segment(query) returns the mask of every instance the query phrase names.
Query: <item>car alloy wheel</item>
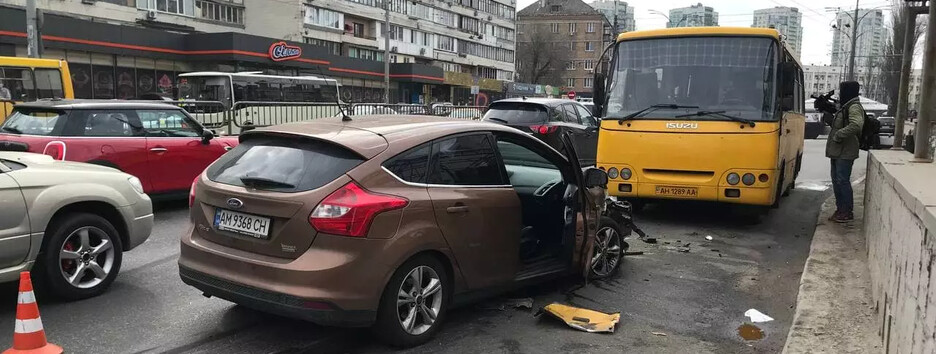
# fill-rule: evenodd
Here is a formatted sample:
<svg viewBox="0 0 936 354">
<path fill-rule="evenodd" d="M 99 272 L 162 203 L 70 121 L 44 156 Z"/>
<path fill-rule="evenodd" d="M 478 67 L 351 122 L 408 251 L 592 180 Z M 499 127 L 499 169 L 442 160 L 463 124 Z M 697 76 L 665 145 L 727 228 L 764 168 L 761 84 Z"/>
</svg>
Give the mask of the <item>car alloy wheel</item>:
<svg viewBox="0 0 936 354">
<path fill-rule="evenodd" d="M 594 251 L 591 262 L 591 268 L 594 276 L 600 278 L 610 276 L 617 268 L 622 256 L 622 241 L 620 233 L 613 227 L 609 225 L 602 225 L 597 232 L 595 242 Z"/>
<path fill-rule="evenodd" d="M 397 316 L 399 323 L 407 334 L 420 335 L 431 329 L 441 310 L 443 302 L 443 285 L 442 280 L 433 268 L 421 265 L 411 270 L 404 278 L 397 293 Z"/>
<path fill-rule="evenodd" d="M 61 274 L 69 284 L 77 288 L 86 289 L 95 287 L 104 281 L 113 269 L 115 258 L 115 251 L 113 243 L 106 232 L 94 226 L 84 226 L 73 231 L 67 236 L 59 252 L 59 266 Z"/>
</svg>

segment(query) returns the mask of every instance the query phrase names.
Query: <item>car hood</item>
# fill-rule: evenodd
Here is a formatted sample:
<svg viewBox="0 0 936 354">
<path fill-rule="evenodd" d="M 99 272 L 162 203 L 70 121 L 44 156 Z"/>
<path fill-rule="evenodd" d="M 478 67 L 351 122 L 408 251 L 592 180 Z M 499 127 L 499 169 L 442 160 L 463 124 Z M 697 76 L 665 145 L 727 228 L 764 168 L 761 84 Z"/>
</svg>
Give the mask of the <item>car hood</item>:
<svg viewBox="0 0 936 354">
<path fill-rule="evenodd" d="M 21 163 L 31 169 L 42 170 L 53 172 L 67 173 L 84 171 L 95 172 L 114 172 L 121 173 L 117 170 L 109 167 L 84 163 L 65 161 L 54 160 L 51 156 L 39 154 L 23 152 L 0 152 L 0 159 Z"/>
</svg>

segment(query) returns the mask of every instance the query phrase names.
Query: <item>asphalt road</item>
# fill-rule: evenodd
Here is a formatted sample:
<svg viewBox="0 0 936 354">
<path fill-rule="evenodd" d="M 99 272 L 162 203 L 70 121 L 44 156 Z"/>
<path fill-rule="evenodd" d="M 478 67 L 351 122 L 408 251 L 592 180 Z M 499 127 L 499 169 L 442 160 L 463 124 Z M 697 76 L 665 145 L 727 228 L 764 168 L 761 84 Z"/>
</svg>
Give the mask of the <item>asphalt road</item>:
<svg viewBox="0 0 936 354">
<path fill-rule="evenodd" d="M 716 353 L 778 352 L 782 347 L 793 316 L 797 288 L 821 202 L 828 194 L 828 161 L 823 157 L 824 141 L 808 141 L 799 186 L 783 204 L 754 225 L 742 221 L 726 208 L 707 204 L 654 204 L 637 216 L 638 225 L 661 241 L 654 246 L 630 239 L 631 250 L 646 253 L 626 258 L 617 277 L 576 288 L 574 281 L 558 281 L 523 290 L 508 296 L 534 298 L 534 309 L 554 301 L 623 315 L 614 334 L 594 334 L 576 331 L 547 316 L 534 317 L 532 309 L 483 310 L 474 305 L 451 311 L 445 328 L 432 343 L 402 353 L 458 353 L 469 352 L 518 353 L 564 352 L 601 353 L 614 352 L 667 353 L 671 352 Z M 39 296 L 40 311 L 49 339 L 72 353 L 381 353 L 393 351 L 374 342 L 366 331 L 327 328 L 245 309 L 222 300 L 205 298 L 179 281 L 177 265 L 179 236 L 188 220 L 185 202 L 160 205 L 155 229 L 148 242 L 125 255 L 122 271 L 110 290 L 100 297 L 67 304 Z M 16 298 L 16 284 L 0 285 L 0 345 L 7 349 L 11 341 Z M 737 328 L 745 322 L 744 311 L 754 308 L 776 319 L 758 326 L 764 331 L 764 339 L 748 341 L 739 336 Z M 864 161 L 859 159 L 854 170 L 856 180 L 865 173 Z"/>
</svg>

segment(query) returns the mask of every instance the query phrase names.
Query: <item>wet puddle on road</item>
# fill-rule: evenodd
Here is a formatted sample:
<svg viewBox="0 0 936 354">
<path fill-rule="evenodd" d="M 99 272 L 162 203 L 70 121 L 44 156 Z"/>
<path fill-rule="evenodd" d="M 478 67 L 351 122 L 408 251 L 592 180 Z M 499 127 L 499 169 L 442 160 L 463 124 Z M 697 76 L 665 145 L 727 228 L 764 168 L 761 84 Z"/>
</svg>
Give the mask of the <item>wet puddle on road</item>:
<svg viewBox="0 0 936 354">
<path fill-rule="evenodd" d="M 760 328 L 754 325 L 748 324 L 743 324 L 738 327 L 738 334 L 746 340 L 751 341 L 763 339 L 765 333 Z"/>
</svg>

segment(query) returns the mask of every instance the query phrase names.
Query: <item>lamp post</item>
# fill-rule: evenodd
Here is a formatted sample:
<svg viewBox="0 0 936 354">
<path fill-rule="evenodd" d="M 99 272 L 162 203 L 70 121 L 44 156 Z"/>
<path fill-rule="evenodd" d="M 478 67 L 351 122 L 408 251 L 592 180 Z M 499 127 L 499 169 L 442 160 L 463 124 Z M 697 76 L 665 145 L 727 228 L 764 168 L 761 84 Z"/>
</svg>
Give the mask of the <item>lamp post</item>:
<svg viewBox="0 0 936 354">
<path fill-rule="evenodd" d="M 384 27 L 384 39 L 385 43 L 384 56 L 384 81 L 385 85 L 384 100 L 386 104 L 390 104 L 390 27 L 390 0 L 385 0 L 383 1 L 385 15 L 383 27 Z"/>
<path fill-rule="evenodd" d="M 837 15 L 840 13 L 844 14 L 850 18 L 851 22 L 850 24 L 846 23 L 845 26 L 847 28 L 851 27 L 852 33 L 849 37 L 851 44 L 851 49 L 848 62 L 848 72 L 847 77 L 849 81 L 855 81 L 855 64 L 857 45 L 857 41 L 859 34 L 857 33 L 859 25 L 864 18 L 875 10 L 887 7 L 891 5 L 879 6 L 867 9 L 865 14 L 864 14 L 859 17 L 859 12 L 860 0 L 856 0 L 855 5 L 854 14 L 841 11 L 841 8 L 836 7 L 832 8 L 826 8 L 827 11 L 835 11 Z M 841 33 L 847 35 L 847 32 L 845 32 L 835 26 L 832 27 L 841 31 Z"/>
</svg>

